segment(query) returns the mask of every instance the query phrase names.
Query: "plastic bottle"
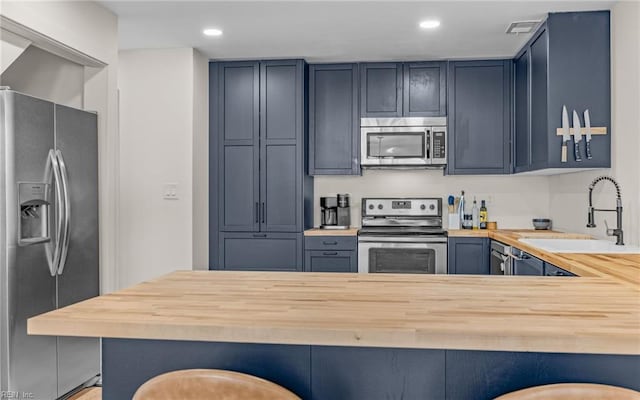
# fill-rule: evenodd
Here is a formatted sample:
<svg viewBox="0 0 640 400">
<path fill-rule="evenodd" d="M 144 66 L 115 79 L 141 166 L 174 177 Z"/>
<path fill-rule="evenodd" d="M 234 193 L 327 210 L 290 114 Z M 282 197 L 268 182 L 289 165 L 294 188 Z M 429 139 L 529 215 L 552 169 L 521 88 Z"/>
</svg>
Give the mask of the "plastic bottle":
<svg viewBox="0 0 640 400">
<path fill-rule="evenodd" d="M 488 213 L 485 200 L 481 200 L 481 204 L 479 218 L 480 223 L 479 225 L 480 229 L 487 229 Z"/>
<path fill-rule="evenodd" d="M 477 230 L 475 229 L 479 229 L 479 211 L 475 197 L 474 196 L 472 211 L 472 229 Z"/>
</svg>

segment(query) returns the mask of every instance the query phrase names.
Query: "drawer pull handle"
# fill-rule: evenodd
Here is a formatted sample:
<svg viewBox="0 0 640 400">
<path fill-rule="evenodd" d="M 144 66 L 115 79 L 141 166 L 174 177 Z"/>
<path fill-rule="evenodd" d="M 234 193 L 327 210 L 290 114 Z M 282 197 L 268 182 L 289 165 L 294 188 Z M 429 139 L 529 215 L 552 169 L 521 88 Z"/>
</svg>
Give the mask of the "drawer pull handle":
<svg viewBox="0 0 640 400">
<path fill-rule="evenodd" d="M 258 238 L 266 238 L 267 236 L 267 234 L 254 234 L 253 237 Z"/>
<path fill-rule="evenodd" d="M 323 255 L 328 256 L 334 256 L 339 254 L 336 252 L 323 252 Z"/>
<path fill-rule="evenodd" d="M 338 243 L 337 241 L 333 241 L 331 242 L 327 241 L 323 241 L 323 244 L 326 245 L 337 245 Z"/>
</svg>

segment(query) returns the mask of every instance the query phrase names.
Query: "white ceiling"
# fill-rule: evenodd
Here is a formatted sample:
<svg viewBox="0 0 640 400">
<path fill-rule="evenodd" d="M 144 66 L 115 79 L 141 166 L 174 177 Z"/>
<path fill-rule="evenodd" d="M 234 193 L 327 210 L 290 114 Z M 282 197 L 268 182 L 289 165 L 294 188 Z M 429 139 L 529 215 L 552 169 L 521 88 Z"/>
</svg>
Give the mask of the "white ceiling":
<svg viewBox="0 0 640 400">
<path fill-rule="evenodd" d="M 120 45 L 122 49 L 186 47 L 194 47 L 211 59 L 303 58 L 311 62 L 344 61 L 421 60 L 468 58 L 496 58 L 513 56 L 530 35 L 506 35 L 505 30 L 510 22 L 545 18 L 547 12 L 610 9 L 614 1 L 335 1 L 142 1 L 120 1 L 104 0 L 100 2 L 119 16 Z M 433 31 L 420 30 L 417 23 L 430 17 L 441 20 L 441 26 Z M 205 37 L 201 31 L 207 27 L 219 28 L 225 32 L 219 37 Z"/>
</svg>

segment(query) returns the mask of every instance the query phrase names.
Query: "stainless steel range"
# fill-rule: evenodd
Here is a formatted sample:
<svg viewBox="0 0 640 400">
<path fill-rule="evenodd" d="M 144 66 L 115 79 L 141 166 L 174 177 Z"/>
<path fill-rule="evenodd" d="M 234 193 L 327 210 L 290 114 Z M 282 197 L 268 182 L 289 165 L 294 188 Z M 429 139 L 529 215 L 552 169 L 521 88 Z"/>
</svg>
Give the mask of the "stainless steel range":
<svg viewBox="0 0 640 400">
<path fill-rule="evenodd" d="M 447 235 L 442 226 L 442 198 L 363 198 L 362 203 L 362 222 L 358 237 L 358 273 L 400 273 L 447 274 Z"/>
</svg>

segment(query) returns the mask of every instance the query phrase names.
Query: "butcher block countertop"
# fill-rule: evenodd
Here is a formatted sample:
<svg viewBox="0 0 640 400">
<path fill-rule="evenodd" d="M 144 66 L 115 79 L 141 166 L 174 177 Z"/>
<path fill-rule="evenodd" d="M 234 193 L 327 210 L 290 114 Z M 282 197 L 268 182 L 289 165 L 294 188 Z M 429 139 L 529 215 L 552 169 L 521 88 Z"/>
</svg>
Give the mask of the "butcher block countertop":
<svg viewBox="0 0 640 400">
<path fill-rule="evenodd" d="M 640 355 L 640 299 L 637 291 L 608 279 L 593 277 L 570 278 L 558 277 L 482 276 L 271 272 L 179 271 L 114 293 L 101 296 L 29 319 L 28 330 L 29 334 L 73 336 L 292 344 L 544 352 L 625 354 Z"/>
<path fill-rule="evenodd" d="M 326 229 L 315 228 L 309 229 L 304 231 L 304 236 L 358 236 L 358 228 L 342 229 Z"/>
<path fill-rule="evenodd" d="M 517 240 L 523 238 L 551 238 L 574 239 L 591 239 L 589 235 L 546 231 L 524 230 L 450 230 L 447 234 L 451 237 L 487 237 L 515 247 L 541 259 L 582 277 L 601 277 L 611 279 L 623 285 L 640 291 L 640 254 L 594 254 L 572 253 L 551 253 Z M 638 304 L 640 308 L 640 298 Z"/>
</svg>

